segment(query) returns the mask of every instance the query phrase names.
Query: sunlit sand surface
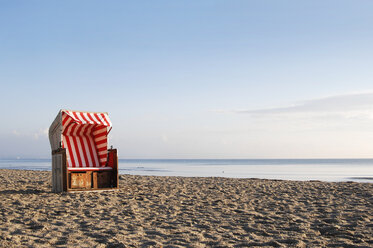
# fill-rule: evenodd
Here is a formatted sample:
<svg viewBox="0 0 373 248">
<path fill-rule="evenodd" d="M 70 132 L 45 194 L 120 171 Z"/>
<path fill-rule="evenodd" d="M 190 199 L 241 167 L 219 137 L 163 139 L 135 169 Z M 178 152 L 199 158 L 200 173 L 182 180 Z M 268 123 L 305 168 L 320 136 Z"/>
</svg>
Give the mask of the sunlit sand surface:
<svg viewBox="0 0 373 248">
<path fill-rule="evenodd" d="M 120 191 L 60 194 L 51 193 L 51 172 L 42 171 L 0 170 L 0 247 L 7 247 L 373 247 L 373 184 L 348 182 L 330 183 L 315 181 L 307 182 L 249 179 L 136 176 L 124 175 L 120 176 Z"/>
</svg>

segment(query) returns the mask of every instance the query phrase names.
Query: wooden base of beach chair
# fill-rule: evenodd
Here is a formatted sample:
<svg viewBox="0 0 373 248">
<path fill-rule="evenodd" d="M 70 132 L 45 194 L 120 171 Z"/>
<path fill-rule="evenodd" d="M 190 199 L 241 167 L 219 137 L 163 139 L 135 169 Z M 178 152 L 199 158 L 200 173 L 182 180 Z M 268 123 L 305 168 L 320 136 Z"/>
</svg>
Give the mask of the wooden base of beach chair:
<svg viewBox="0 0 373 248">
<path fill-rule="evenodd" d="M 119 179 L 118 168 L 117 149 L 109 149 L 108 152 L 110 158 L 110 164 L 111 170 L 100 170 L 98 169 L 93 171 L 89 169 L 85 171 L 80 168 L 79 170 L 72 170 L 67 168 L 66 157 L 66 149 L 59 149 L 52 152 L 52 192 L 59 192 L 93 191 L 102 190 L 114 190 L 119 188 Z"/>
</svg>

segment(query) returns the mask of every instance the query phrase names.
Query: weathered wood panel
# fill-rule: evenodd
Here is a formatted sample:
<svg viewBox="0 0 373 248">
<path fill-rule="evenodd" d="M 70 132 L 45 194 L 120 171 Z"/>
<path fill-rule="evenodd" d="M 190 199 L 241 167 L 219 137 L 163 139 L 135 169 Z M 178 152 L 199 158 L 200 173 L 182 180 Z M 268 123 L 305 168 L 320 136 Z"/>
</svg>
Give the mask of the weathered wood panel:
<svg viewBox="0 0 373 248">
<path fill-rule="evenodd" d="M 55 192 L 62 192 L 63 190 L 63 154 L 55 154 L 53 155 L 52 156 L 52 191 Z"/>
</svg>

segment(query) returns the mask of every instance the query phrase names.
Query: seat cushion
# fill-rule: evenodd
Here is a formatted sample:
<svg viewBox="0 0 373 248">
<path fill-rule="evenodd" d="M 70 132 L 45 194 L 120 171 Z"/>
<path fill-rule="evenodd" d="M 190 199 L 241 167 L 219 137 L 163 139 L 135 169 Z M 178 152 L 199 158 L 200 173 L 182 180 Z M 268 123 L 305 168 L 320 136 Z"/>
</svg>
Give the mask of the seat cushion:
<svg viewBox="0 0 373 248">
<path fill-rule="evenodd" d="M 69 167 L 68 170 L 71 171 L 94 171 L 107 170 L 111 170 L 114 168 L 110 167 Z"/>
</svg>

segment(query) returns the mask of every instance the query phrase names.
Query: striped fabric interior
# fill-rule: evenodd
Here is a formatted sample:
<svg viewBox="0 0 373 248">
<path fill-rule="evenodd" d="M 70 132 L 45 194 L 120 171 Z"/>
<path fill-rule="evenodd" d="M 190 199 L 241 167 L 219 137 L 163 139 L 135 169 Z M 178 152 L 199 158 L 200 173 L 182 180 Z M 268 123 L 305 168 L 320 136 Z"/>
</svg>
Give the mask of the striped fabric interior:
<svg viewBox="0 0 373 248">
<path fill-rule="evenodd" d="M 106 113 L 77 112 L 69 111 L 63 111 L 62 116 L 62 147 L 66 148 L 68 168 L 100 167 L 104 167 L 107 160 L 107 135 L 112 125 Z"/>
</svg>

